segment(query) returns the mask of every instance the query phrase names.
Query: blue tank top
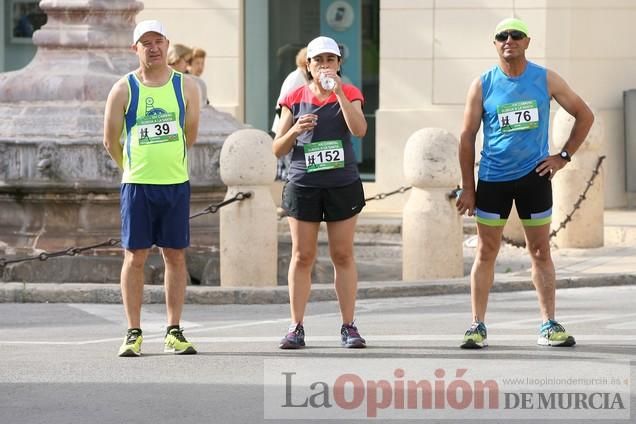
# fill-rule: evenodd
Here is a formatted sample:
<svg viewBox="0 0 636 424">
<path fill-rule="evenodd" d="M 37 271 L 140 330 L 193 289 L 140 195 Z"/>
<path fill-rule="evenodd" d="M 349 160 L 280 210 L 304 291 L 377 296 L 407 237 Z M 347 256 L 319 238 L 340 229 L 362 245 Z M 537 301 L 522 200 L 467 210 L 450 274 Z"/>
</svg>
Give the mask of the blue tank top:
<svg viewBox="0 0 636 424">
<path fill-rule="evenodd" d="M 508 77 L 497 65 L 481 76 L 483 111 L 483 127 L 484 139 L 478 175 L 480 180 L 495 182 L 515 180 L 526 175 L 538 166 L 539 162 L 549 155 L 548 136 L 548 129 L 550 114 L 550 96 L 548 92 L 546 69 L 528 61 L 525 71 L 519 77 Z"/>
</svg>

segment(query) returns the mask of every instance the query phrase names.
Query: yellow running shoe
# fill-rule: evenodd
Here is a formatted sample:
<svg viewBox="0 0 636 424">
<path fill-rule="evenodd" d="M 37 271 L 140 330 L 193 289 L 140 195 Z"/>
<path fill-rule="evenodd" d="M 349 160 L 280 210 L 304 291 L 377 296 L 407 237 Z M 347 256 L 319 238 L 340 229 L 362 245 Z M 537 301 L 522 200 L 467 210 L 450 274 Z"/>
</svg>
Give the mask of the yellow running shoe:
<svg viewBox="0 0 636 424">
<path fill-rule="evenodd" d="M 466 331 L 460 348 L 465 349 L 480 349 L 488 346 L 487 337 L 487 329 L 484 323 L 480 321 L 473 323 L 470 328 Z"/>
<path fill-rule="evenodd" d="M 172 328 L 165 337 L 164 342 L 165 346 L 163 351 L 169 353 L 182 354 L 196 354 L 197 352 L 191 343 L 187 341 L 183 335 L 183 330 L 180 328 Z"/>
<path fill-rule="evenodd" d="M 543 346 L 566 347 L 574 346 L 576 343 L 575 338 L 565 331 L 564 327 L 554 320 L 550 319 L 541 326 L 537 342 L 537 344 Z"/>
<path fill-rule="evenodd" d="M 129 329 L 123 343 L 119 349 L 118 356 L 121 357 L 134 357 L 141 356 L 141 346 L 143 339 L 142 334 L 142 330 L 137 328 L 133 329 Z"/>
</svg>

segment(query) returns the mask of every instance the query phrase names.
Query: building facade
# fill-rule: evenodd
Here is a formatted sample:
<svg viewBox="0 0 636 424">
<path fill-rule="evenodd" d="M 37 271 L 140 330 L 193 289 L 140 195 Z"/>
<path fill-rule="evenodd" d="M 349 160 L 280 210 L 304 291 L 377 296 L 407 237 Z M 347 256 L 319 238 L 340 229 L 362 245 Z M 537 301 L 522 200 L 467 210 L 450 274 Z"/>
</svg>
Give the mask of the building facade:
<svg viewBox="0 0 636 424">
<path fill-rule="evenodd" d="M 172 42 L 200 47 L 207 51 L 204 78 L 212 105 L 257 128 L 268 130 L 271 126 L 278 90 L 285 75 L 292 70 L 296 51 L 320 33 L 330 34 L 345 46 L 344 74 L 362 88 L 366 98 L 365 112 L 370 124 L 369 134 L 360 143 L 359 159 L 368 195 L 394 189 L 403 184 L 403 152 L 406 141 L 413 132 L 424 127 L 442 127 L 459 137 L 466 92 L 471 81 L 495 63 L 497 56 L 492 43 L 492 31 L 498 20 L 515 15 L 528 23 L 532 39 L 528 53 L 530 60 L 555 70 L 593 107 L 604 124 L 605 144 L 605 207 L 610 208 L 636 207 L 636 192 L 629 191 L 625 180 L 636 171 L 636 157 L 626 156 L 626 145 L 636 140 L 625 140 L 625 125 L 632 120 L 624 118 L 623 97 L 625 91 L 636 88 L 636 49 L 631 41 L 631 24 L 636 21 L 636 0 L 180 0 L 147 0 L 137 19 L 159 19 L 166 24 Z M 33 27 L 43 22 L 34 7 L 38 1 L 20 0 L 0 0 L 0 9 L 4 17 L 0 23 L 0 70 L 7 71 L 23 67 L 36 51 L 23 24 L 26 16 Z M 395 196 L 388 200 L 370 203 L 370 209 L 388 213 L 401 210 L 404 196 Z"/>
</svg>

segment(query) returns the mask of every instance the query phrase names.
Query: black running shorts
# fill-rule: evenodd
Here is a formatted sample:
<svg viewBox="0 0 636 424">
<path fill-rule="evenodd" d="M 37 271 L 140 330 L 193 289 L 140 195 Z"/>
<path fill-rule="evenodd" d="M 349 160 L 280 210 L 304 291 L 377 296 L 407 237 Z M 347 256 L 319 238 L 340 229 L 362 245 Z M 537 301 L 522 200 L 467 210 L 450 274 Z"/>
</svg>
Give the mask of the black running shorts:
<svg viewBox="0 0 636 424">
<path fill-rule="evenodd" d="M 488 182 L 479 180 L 476 195 L 476 207 L 475 214 L 477 222 L 489 226 L 504 226 L 509 216 L 514 201 L 519 216 L 524 226 L 539 226 L 551 223 L 552 209 L 552 193 L 551 182 L 547 175 L 541 176 L 534 170 L 525 176 L 517 180 L 502 182 Z"/>
<path fill-rule="evenodd" d="M 287 215 L 302 221 L 320 222 L 341 221 L 360 213 L 365 204 L 362 182 L 359 180 L 347 186 L 331 188 L 317 188 L 300 186 L 287 182 L 283 190 L 282 199 L 282 206 Z"/>
</svg>

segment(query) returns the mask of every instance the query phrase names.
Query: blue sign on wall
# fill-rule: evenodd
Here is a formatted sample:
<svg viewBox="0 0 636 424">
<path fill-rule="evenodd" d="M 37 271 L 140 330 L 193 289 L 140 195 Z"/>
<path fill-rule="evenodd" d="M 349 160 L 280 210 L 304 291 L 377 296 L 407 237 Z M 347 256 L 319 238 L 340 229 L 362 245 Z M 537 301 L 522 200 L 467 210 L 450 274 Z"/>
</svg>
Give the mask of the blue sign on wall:
<svg viewBox="0 0 636 424">
<path fill-rule="evenodd" d="M 340 46 L 343 62 L 342 69 L 342 78 L 345 83 L 350 83 L 361 89 L 361 0 L 321 0 L 320 5 L 320 13 L 321 17 L 320 26 L 321 35 L 327 36 L 333 38 Z M 360 139 L 352 137 L 353 146 L 358 163 L 362 161 L 362 144 Z"/>
</svg>

